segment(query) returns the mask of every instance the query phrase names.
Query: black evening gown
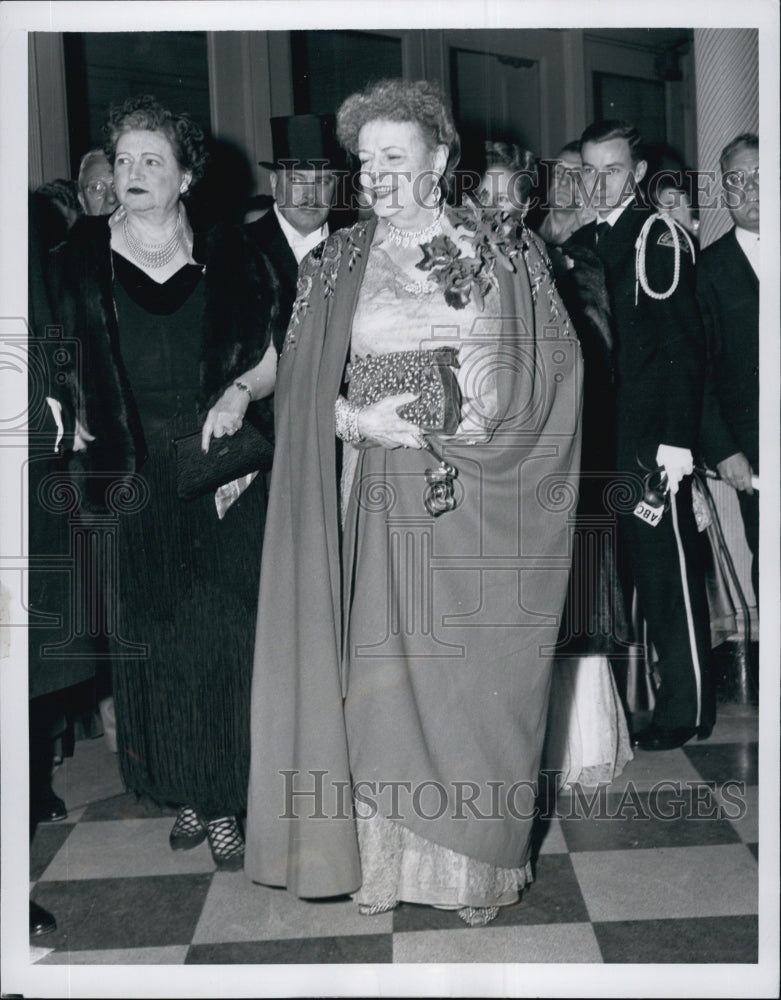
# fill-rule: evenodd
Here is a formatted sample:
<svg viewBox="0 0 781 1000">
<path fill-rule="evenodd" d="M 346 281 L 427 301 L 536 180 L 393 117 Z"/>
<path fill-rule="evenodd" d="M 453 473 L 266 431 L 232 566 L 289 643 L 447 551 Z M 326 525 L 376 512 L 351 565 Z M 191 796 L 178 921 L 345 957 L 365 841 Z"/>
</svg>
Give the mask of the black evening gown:
<svg viewBox="0 0 781 1000">
<path fill-rule="evenodd" d="M 615 548 L 616 518 L 611 499 L 615 465 L 614 386 L 609 326 L 609 309 L 600 260 L 581 250 L 572 271 L 563 264 L 563 253 L 575 253 L 579 250 L 565 243 L 562 248 L 548 246 L 558 289 L 574 325 L 582 350 L 584 366 L 581 461 L 577 517 L 573 541 L 573 562 L 556 655 L 572 657 L 603 655 L 617 659 L 626 658 L 631 648 L 622 587 L 617 565 Z"/>
<path fill-rule="evenodd" d="M 119 516 L 118 626 L 122 639 L 147 644 L 144 658 L 118 658 L 113 665 L 120 766 L 127 787 L 165 804 L 193 806 L 204 821 L 242 813 L 246 808 L 249 756 L 249 705 L 260 560 L 266 501 L 264 477 L 259 475 L 219 521 L 212 493 L 189 502 L 177 499 L 173 439 L 200 429 L 196 401 L 204 295 L 201 266 L 187 265 L 161 286 L 116 253 L 114 290 L 122 361 L 140 418 L 147 456 L 138 470 L 150 493 L 147 501 L 133 512 Z"/>
</svg>

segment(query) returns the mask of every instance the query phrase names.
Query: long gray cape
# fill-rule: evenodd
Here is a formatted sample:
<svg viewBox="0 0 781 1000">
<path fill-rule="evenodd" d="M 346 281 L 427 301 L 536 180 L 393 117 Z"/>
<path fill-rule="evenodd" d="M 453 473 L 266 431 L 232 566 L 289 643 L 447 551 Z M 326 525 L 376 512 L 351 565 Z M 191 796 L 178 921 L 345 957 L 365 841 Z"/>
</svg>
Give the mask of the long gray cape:
<svg viewBox="0 0 781 1000">
<path fill-rule="evenodd" d="M 531 821 L 507 814 L 508 790 L 516 813 L 529 808 L 528 796 L 511 792 L 513 784 L 536 780 L 549 690 L 551 647 L 556 638 L 569 568 L 569 540 L 576 501 L 581 379 L 579 348 L 535 242 L 527 240 L 527 269 L 521 260 L 515 274 L 496 267 L 502 309 L 501 336 L 492 344 L 500 371 L 497 428 L 489 444 L 446 444 L 447 455 L 459 469 L 459 507 L 433 522 L 422 508 L 423 470 L 435 463 L 423 452 L 369 448 L 362 455 L 342 549 L 339 526 L 337 457 L 333 405 L 342 388 L 354 312 L 375 224 L 364 223 L 335 234 L 302 265 L 299 292 L 279 369 L 276 393 L 277 444 L 264 546 L 252 703 L 252 747 L 245 870 L 253 881 L 283 886 L 302 898 L 354 892 L 362 881 L 350 792 L 351 780 L 438 781 L 448 790 L 448 814 L 429 821 L 430 802 L 406 811 L 401 822 L 439 844 L 503 867 L 520 867 L 527 862 Z M 394 525 L 430 541 L 431 623 L 423 628 L 389 628 L 389 571 L 397 569 L 387 531 Z M 483 791 L 488 781 L 501 782 L 499 819 L 452 818 L 453 783 L 476 781 Z M 400 599 L 401 620 L 408 620 L 419 594 Z M 384 482 L 393 489 L 373 495 L 372 485 Z M 347 628 L 342 607 L 352 608 Z"/>
</svg>

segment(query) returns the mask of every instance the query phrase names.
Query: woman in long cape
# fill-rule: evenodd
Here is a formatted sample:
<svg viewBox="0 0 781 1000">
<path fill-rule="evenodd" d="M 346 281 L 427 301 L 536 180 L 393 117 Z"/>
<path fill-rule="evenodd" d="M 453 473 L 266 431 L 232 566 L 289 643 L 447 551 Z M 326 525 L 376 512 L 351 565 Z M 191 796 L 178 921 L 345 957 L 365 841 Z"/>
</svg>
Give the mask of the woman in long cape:
<svg viewBox="0 0 781 1000">
<path fill-rule="evenodd" d="M 453 908 L 469 923 L 486 922 L 530 880 L 530 838 L 550 679 L 550 665 L 567 583 L 579 461 L 580 353 L 542 251 L 527 231 L 518 242 L 501 218 L 466 217 L 436 205 L 422 229 L 407 234 L 386 214 L 334 234 L 301 265 L 298 294 L 279 367 L 276 392 L 276 454 L 264 547 L 252 703 L 252 748 L 245 871 L 253 881 L 283 886 L 304 899 L 354 893 L 364 912 L 380 912 L 403 900 Z M 346 388 L 347 365 L 412 347 L 448 346 L 458 352 L 462 423 L 454 434 L 425 435 L 402 419 L 398 447 L 378 445 L 374 432 L 339 428 L 334 405 Z M 431 93 L 431 85 L 389 81 L 357 130 L 367 146 L 366 121 L 389 125 L 425 159 L 427 126 L 402 104 L 409 87 Z M 432 517 L 426 489 L 444 501 L 442 516 Z M 446 135 L 431 162 L 442 174 Z M 404 267 L 404 256 L 415 258 L 419 282 Z M 442 463 L 414 441 L 431 441 Z"/>
</svg>

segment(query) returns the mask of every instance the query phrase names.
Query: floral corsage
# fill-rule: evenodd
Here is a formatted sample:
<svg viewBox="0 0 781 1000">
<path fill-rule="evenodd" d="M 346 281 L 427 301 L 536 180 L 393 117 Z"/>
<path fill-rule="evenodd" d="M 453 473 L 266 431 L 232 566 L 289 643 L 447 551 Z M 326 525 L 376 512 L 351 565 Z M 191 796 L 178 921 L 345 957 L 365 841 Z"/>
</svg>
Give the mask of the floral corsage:
<svg viewBox="0 0 781 1000">
<path fill-rule="evenodd" d="M 472 255 L 462 254 L 456 242 L 448 235 L 440 234 L 420 247 L 424 258 L 415 265 L 418 269 L 429 273 L 430 279 L 442 289 L 446 303 L 453 308 L 463 310 L 473 297 L 476 305 L 482 312 L 487 294 L 495 284 L 494 272 L 497 265 L 511 272 L 516 271 L 515 260 L 522 252 L 522 246 L 517 237 L 517 222 L 508 212 L 471 211 L 463 208 L 450 210 L 449 215 L 457 230 L 462 230 L 471 243 Z"/>
</svg>

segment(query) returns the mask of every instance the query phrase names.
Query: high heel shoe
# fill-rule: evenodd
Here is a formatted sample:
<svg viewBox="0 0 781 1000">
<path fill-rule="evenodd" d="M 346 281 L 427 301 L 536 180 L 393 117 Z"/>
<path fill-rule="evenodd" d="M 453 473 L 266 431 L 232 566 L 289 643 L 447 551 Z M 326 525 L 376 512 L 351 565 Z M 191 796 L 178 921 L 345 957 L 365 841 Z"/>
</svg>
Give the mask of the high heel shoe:
<svg viewBox="0 0 781 1000">
<path fill-rule="evenodd" d="M 461 908 L 457 911 L 458 915 L 463 922 L 472 927 L 481 927 L 486 926 L 496 918 L 499 912 L 499 906 L 479 907 L 471 907 L 467 906 Z"/>
<path fill-rule="evenodd" d="M 169 842 L 172 850 L 187 850 L 196 847 L 206 839 L 208 830 L 193 808 L 189 806 L 185 806 L 180 809 L 173 827 L 169 835 Z"/>
<path fill-rule="evenodd" d="M 219 818 L 206 824 L 206 833 L 214 862 L 220 870 L 231 871 L 239 870 L 243 867 L 245 843 L 235 816 Z"/>
</svg>

